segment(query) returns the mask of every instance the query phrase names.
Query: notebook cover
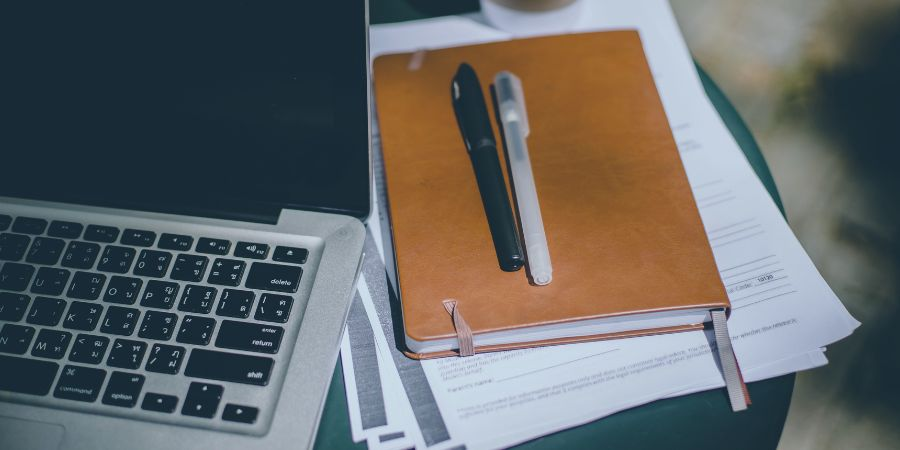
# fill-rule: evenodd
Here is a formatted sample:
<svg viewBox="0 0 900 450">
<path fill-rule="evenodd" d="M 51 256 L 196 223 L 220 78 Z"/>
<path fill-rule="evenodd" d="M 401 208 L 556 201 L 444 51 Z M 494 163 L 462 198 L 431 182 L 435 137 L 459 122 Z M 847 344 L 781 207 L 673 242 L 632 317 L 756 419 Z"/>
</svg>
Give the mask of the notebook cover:
<svg viewBox="0 0 900 450">
<path fill-rule="evenodd" d="M 380 56 L 374 61 L 373 76 L 405 332 L 413 339 L 423 341 L 455 337 L 453 324 L 441 301 L 452 297 L 475 334 L 645 312 L 700 308 L 730 307 L 676 146 L 636 31 L 627 30 L 523 39 L 409 54 Z M 525 270 L 506 272 L 500 271 L 472 167 L 456 122 L 450 96 L 450 82 L 460 62 L 469 62 L 478 73 L 486 99 L 490 102 L 489 86 L 498 71 L 510 70 L 522 79 L 531 132 L 527 139 L 553 267 L 553 282 L 547 286 L 530 285 Z M 696 329 L 699 325 L 516 344 L 475 349 L 482 351 Z M 453 351 L 434 354 L 409 354 L 416 357 L 453 355 Z"/>
</svg>

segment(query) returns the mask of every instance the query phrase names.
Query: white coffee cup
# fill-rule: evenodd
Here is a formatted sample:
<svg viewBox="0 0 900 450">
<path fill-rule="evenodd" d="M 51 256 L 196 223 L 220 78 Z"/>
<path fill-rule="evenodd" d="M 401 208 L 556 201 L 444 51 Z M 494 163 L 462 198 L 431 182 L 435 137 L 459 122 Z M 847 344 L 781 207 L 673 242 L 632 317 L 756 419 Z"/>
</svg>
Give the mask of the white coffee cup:
<svg viewBox="0 0 900 450">
<path fill-rule="evenodd" d="M 517 35 L 530 35 L 569 32 L 585 12 L 587 0 L 481 0 L 481 7 L 482 13 L 488 23 L 495 28 Z"/>
</svg>

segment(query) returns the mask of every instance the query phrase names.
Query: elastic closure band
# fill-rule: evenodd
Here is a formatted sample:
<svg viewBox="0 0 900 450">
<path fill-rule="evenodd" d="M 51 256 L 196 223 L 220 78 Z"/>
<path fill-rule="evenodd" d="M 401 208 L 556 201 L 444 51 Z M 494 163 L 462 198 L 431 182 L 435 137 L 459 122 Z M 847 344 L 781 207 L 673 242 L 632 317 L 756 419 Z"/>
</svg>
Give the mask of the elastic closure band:
<svg viewBox="0 0 900 450">
<path fill-rule="evenodd" d="M 473 335 L 471 329 L 464 319 L 459 309 L 457 300 L 453 299 L 445 299 L 442 303 L 447 312 L 451 315 L 459 344 L 459 356 L 473 356 L 475 352 L 473 340 Z"/>
</svg>

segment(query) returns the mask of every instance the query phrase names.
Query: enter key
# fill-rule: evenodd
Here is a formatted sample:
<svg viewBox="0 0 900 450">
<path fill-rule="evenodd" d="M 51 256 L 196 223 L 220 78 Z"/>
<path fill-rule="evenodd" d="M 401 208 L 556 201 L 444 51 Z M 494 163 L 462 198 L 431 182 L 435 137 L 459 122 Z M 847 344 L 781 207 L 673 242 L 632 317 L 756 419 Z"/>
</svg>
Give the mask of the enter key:
<svg viewBox="0 0 900 450">
<path fill-rule="evenodd" d="M 278 352 L 283 333 L 283 328 L 276 326 L 240 322 L 236 321 L 224 320 L 221 324 L 220 329 L 215 343 L 216 347 L 273 354 Z"/>
</svg>

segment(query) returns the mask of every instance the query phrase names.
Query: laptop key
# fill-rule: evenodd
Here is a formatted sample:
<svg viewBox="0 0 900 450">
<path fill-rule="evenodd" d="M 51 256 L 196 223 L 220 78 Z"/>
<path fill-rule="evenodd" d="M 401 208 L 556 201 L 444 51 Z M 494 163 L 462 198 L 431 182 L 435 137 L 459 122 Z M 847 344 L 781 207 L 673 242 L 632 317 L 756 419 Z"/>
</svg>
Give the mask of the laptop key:
<svg viewBox="0 0 900 450">
<path fill-rule="evenodd" d="M 185 351 L 184 347 L 159 344 L 155 344 L 152 349 L 145 368 L 148 371 L 167 374 L 178 374 Z"/>
<path fill-rule="evenodd" d="M 12 226 L 12 231 L 16 233 L 20 233 L 38 235 L 43 234 L 48 224 L 46 220 L 42 219 L 23 217 L 20 216 L 15 219 Z"/>
<path fill-rule="evenodd" d="M 225 289 L 222 295 L 217 308 L 216 314 L 222 316 L 240 318 L 248 318 L 256 295 L 250 291 L 229 289 Z"/>
<path fill-rule="evenodd" d="M 0 367 L 4 368 L 0 372 L 0 391 L 5 391 L 42 396 L 49 393 L 60 365 L 53 362 L 41 360 L 20 358 L 0 355 Z"/>
<path fill-rule="evenodd" d="M 185 369 L 185 376 L 199 378 L 261 386 L 267 385 L 271 375 L 274 362 L 272 358 L 259 356 L 229 353 L 196 348 L 192 350 Z"/>
<path fill-rule="evenodd" d="M 162 309 L 171 309 L 176 300 L 179 289 L 179 285 L 177 283 L 154 280 L 148 281 L 140 305 L 148 307 Z"/>
<path fill-rule="evenodd" d="M 177 323 L 177 316 L 174 314 L 155 311 L 147 311 L 144 316 L 138 336 L 142 338 L 166 341 L 170 339 Z"/>
<path fill-rule="evenodd" d="M 69 361 L 88 364 L 100 364 L 106 354 L 106 349 L 109 345 L 109 338 L 105 336 L 95 336 L 88 334 L 80 334 L 75 337 L 75 342 L 72 346 L 72 351 L 69 352 Z"/>
<path fill-rule="evenodd" d="M 221 239 L 204 238 L 200 238 L 197 243 L 196 250 L 199 253 L 222 255 L 227 255 L 230 249 L 231 244 L 229 241 Z"/>
<path fill-rule="evenodd" d="M 32 356 L 55 359 L 59 359 L 63 358 L 71 340 L 72 334 L 67 332 L 47 329 L 41 329 L 31 351 Z"/>
<path fill-rule="evenodd" d="M 283 328 L 277 326 L 265 325 L 227 320 L 222 320 L 215 344 L 217 347 L 231 349 L 275 354 L 278 351 L 283 333 Z"/>
<path fill-rule="evenodd" d="M 189 387 L 187 395 L 183 404 L 181 412 L 183 415 L 207 418 L 211 418 L 215 416 L 224 390 L 222 386 L 196 382 L 192 382 Z"/>
<path fill-rule="evenodd" d="M 255 262 L 251 266 L 245 285 L 247 288 L 281 292 L 293 293 L 297 291 L 302 273 L 302 267 L 296 266 L 274 264 Z"/>
<path fill-rule="evenodd" d="M 145 396 L 140 407 L 144 410 L 165 413 L 171 413 L 175 411 L 179 399 L 175 396 L 153 393 L 148 392 Z"/>
<path fill-rule="evenodd" d="M 0 271 L 0 289 L 19 292 L 24 291 L 28 286 L 35 271 L 34 266 L 15 263 L 5 263 Z"/>
<path fill-rule="evenodd" d="M 143 357 L 147 347 L 146 342 L 130 340 L 123 339 L 116 339 L 112 346 L 106 363 L 108 366 L 129 369 L 138 369 L 143 361 Z"/>
<path fill-rule="evenodd" d="M 103 301 L 106 302 L 132 305 L 137 300 L 138 294 L 143 284 L 142 280 L 138 278 L 133 278 L 118 276 L 112 276 L 108 285 L 105 291 Z"/>
<path fill-rule="evenodd" d="M 212 266 L 207 282 L 211 284 L 234 286 L 239 286 L 246 266 L 245 261 L 217 258 Z"/>
<path fill-rule="evenodd" d="M 10 225 L 12 221 L 12 217 L 8 215 L 0 214 L 0 231 L 4 231 L 7 230 Z"/>
<path fill-rule="evenodd" d="M 111 334 L 126 336 L 130 336 L 133 332 L 140 314 L 139 310 L 132 308 L 128 308 L 116 306 L 111 306 L 107 308 L 107 312 L 101 327 L 101 332 Z"/>
<path fill-rule="evenodd" d="M 19 234 L 5 233 L 0 233 L 0 260 L 11 261 L 20 261 L 26 252 L 31 239 L 27 236 Z"/>
<path fill-rule="evenodd" d="M 106 371 L 102 369 L 93 368 L 70 365 L 65 365 L 61 373 L 54 392 L 54 397 L 64 399 L 86 402 L 94 402 L 99 395 L 100 389 L 106 376 Z"/>
<path fill-rule="evenodd" d="M 143 276 L 158 278 L 165 276 L 172 257 L 172 253 L 152 250 L 142 250 L 138 259 L 137 264 L 134 269 L 134 275 Z"/>
<path fill-rule="evenodd" d="M 67 292 L 67 296 L 78 299 L 87 300 L 96 300 L 103 291 L 103 287 L 106 280 L 106 275 L 79 271 L 74 274 L 72 281 Z"/>
<path fill-rule="evenodd" d="M 130 229 L 125 229 L 119 242 L 124 245 L 130 245 L 142 247 L 150 247 L 156 242 L 156 233 L 149 231 Z"/>
<path fill-rule="evenodd" d="M 185 315 L 181 322 L 181 327 L 176 338 L 176 342 L 196 345 L 208 345 L 210 341 L 216 323 L 215 319 L 204 317 Z"/>
<path fill-rule="evenodd" d="M 62 266 L 70 268 L 83 269 L 91 269 L 100 252 L 100 245 L 92 243 L 77 241 L 71 241 L 68 246 L 62 260 Z"/>
<path fill-rule="evenodd" d="M 133 248 L 123 247 L 108 245 L 104 250 L 97 267 L 97 271 L 112 272 L 122 274 L 127 273 L 130 269 L 135 256 L 136 252 Z"/>
<path fill-rule="evenodd" d="M 258 408 L 241 405 L 231 404 L 226 404 L 222 416 L 223 420 L 228 421 L 249 424 L 255 423 L 259 412 Z"/>
<path fill-rule="evenodd" d="M 277 246 L 273 254 L 272 259 L 275 261 L 296 264 L 302 264 L 306 262 L 308 255 L 308 249 L 282 246 Z"/>
<path fill-rule="evenodd" d="M 208 314 L 211 310 L 217 294 L 217 289 L 212 287 L 193 285 L 188 285 L 183 292 L 178 309 L 181 311 L 196 313 Z"/>
<path fill-rule="evenodd" d="M 69 360 L 74 362 L 99 365 L 102 361 L 109 343 L 109 338 L 102 336 L 98 336 L 83 334 L 79 334 L 76 338 L 69 355 Z"/>
<path fill-rule="evenodd" d="M 24 354 L 27 350 L 36 330 L 32 327 L 9 324 L 5 324 L 0 331 L 0 352 L 16 354 Z M 6 371 L 5 367 L 0 372 Z"/>
<path fill-rule="evenodd" d="M 110 376 L 102 401 L 103 404 L 128 408 L 135 406 L 140 395 L 145 379 L 144 375 L 114 371 Z"/>
<path fill-rule="evenodd" d="M 185 254 L 179 254 L 176 259 L 170 277 L 175 280 L 194 282 L 201 281 L 205 273 L 209 258 L 204 256 Z"/>
<path fill-rule="evenodd" d="M 234 252 L 234 256 L 243 258 L 258 259 L 264 259 L 267 257 L 269 250 L 269 245 L 264 244 L 245 242 L 237 242 Z"/>
<path fill-rule="evenodd" d="M 30 299 L 28 296 L 20 294 L 16 294 L 8 292 L 0 292 L 0 321 L 10 321 L 15 322 L 22 319 L 28 306 Z"/>
<path fill-rule="evenodd" d="M 168 250 L 189 251 L 193 243 L 193 238 L 189 236 L 165 233 L 163 233 L 157 245 L 161 249 Z"/>
<path fill-rule="evenodd" d="M 30 310 L 26 319 L 29 324 L 48 326 L 56 326 L 59 322 L 62 316 L 66 306 L 66 302 L 62 299 L 43 297 L 36 297 L 33 302 Z"/>
<path fill-rule="evenodd" d="M 31 285 L 31 292 L 36 294 L 53 295 L 61 295 L 70 276 L 70 271 L 65 269 L 61 269 L 49 267 L 40 267 Z"/>
<path fill-rule="evenodd" d="M 60 221 L 52 221 L 47 232 L 48 236 L 69 239 L 75 239 L 79 238 L 83 230 L 83 225 L 74 222 Z"/>
<path fill-rule="evenodd" d="M 65 246 L 65 242 L 61 239 L 41 237 L 34 237 L 25 262 L 44 265 L 53 265 L 58 262 Z"/>
<path fill-rule="evenodd" d="M 271 322 L 285 323 L 288 319 L 292 308 L 293 298 L 289 296 L 269 293 L 264 293 L 261 297 L 259 304 L 254 317 L 257 320 Z"/>
<path fill-rule="evenodd" d="M 112 243 L 116 241 L 119 235 L 119 229 L 111 226 L 88 225 L 83 238 L 88 241 L 107 243 Z"/>
<path fill-rule="evenodd" d="M 103 307 L 98 305 L 84 302 L 72 301 L 63 321 L 63 326 L 68 329 L 72 329 L 84 331 L 93 331 L 97 324 L 103 311 Z"/>
</svg>

